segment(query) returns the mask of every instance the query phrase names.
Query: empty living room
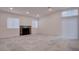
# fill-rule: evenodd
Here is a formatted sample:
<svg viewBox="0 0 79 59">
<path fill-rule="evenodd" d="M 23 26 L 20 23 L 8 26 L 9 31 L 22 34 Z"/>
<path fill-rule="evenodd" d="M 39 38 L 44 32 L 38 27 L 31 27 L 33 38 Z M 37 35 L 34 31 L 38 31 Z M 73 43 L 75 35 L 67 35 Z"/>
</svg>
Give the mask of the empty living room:
<svg viewBox="0 0 79 59">
<path fill-rule="evenodd" d="M 79 51 L 79 33 L 78 35 L 79 31 L 79 8 L 77 7 L 0 7 L 0 51 Z"/>
</svg>

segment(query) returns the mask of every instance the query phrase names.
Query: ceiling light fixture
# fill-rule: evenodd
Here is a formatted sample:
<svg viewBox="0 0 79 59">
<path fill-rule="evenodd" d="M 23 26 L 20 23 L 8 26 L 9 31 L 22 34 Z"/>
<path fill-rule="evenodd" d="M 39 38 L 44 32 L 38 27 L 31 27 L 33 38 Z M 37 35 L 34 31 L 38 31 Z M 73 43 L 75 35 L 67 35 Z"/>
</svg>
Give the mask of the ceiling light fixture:
<svg viewBox="0 0 79 59">
<path fill-rule="evenodd" d="M 48 7 L 48 11 L 52 11 L 52 8 L 50 7 Z"/>
<path fill-rule="evenodd" d="M 26 12 L 26 14 L 30 14 L 30 12 Z"/>
<path fill-rule="evenodd" d="M 13 10 L 13 8 L 10 8 L 10 10 Z"/>
<path fill-rule="evenodd" d="M 38 13 L 36 16 L 37 18 L 41 16 L 39 15 Z"/>
</svg>

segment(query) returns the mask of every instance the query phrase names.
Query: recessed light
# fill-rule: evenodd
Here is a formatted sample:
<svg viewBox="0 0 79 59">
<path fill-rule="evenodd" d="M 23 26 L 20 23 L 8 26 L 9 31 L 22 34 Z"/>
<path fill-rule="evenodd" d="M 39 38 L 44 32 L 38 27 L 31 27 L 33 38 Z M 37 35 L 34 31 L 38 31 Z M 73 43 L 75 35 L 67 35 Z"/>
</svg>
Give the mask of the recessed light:
<svg viewBox="0 0 79 59">
<path fill-rule="evenodd" d="M 40 17 L 39 13 L 38 15 L 37 13 L 36 17 Z"/>
<path fill-rule="evenodd" d="M 49 6 L 48 11 L 52 11 L 52 8 L 50 7 Z"/>
<path fill-rule="evenodd" d="M 13 10 L 13 8 L 10 8 L 10 10 Z"/>
<path fill-rule="evenodd" d="M 30 14 L 30 12 L 26 12 L 26 14 Z"/>
</svg>

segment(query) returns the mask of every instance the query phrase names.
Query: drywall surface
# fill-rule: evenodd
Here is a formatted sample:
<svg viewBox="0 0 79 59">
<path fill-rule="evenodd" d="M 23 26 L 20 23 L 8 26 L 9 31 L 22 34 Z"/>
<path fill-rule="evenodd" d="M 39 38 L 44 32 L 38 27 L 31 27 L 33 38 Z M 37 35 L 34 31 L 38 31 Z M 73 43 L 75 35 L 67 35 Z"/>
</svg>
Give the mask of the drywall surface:
<svg viewBox="0 0 79 59">
<path fill-rule="evenodd" d="M 56 13 L 55 13 L 51 15 L 44 18 L 41 18 L 39 21 L 39 33 L 41 34 L 54 35 L 60 35 L 61 33 L 61 17 L 59 12 L 58 12 Z"/>
</svg>

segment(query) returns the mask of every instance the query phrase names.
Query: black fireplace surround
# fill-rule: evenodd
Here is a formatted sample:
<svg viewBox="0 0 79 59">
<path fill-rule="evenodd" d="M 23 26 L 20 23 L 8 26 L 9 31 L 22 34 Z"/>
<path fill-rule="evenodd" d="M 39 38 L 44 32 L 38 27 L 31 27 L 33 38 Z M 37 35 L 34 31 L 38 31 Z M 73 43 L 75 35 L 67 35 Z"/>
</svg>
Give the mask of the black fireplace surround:
<svg viewBox="0 0 79 59">
<path fill-rule="evenodd" d="M 27 35 L 31 34 L 31 26 L 20 26 L 20 35 Z"/>
</svg>

